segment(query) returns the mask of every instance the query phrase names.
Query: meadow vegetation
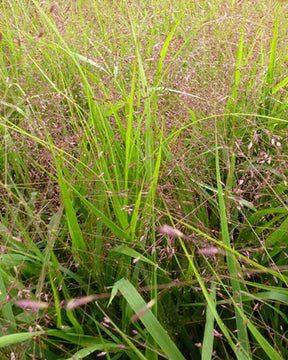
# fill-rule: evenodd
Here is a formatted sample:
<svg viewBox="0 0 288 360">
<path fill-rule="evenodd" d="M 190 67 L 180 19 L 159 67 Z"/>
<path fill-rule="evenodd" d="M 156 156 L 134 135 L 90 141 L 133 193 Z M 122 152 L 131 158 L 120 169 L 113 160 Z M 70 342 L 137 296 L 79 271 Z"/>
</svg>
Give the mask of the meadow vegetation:
<svg viewBox="0 0 288 360">
<path fill-rule="evenodd" d="M 284 360 L 288 358 L 288 292 L 287 209 L 288 144 L 288 3 L 284 1 L 124 0 L 7 0 L 0 2 L 0 354 L 1 360 L 48 359 L 119 359 Z"/>
</svg>

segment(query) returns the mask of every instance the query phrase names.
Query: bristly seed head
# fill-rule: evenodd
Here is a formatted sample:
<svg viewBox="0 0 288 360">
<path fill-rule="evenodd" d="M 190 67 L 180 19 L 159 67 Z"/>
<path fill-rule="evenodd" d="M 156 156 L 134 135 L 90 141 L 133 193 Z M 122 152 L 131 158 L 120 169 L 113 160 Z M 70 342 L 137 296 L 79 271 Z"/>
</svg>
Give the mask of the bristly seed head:
<svg viewBox="0 0 288 360">
<path fill-rule="evenodd" d="M 67 310 L 71 310 L 87 304 L 88 303 L 94 300 L 95 300 L 95 295 L 89 295 L 77 299 L 73 299 L 67 302 L 66 307 Z"/>
<path fill-rule="evenodd" d="M 44 309 L 46 309 L 49 307 L 49 303 L 45 302 L 29 300 L 19 300 L 15 302 L 15 305 L 23 309 L 28 310 L 36 311 Z"/>
<path fill-rule="evenodd" d="M 101 352 L 97 354 L 97 357 L 101 357 L 106 355 L 106 352 Z"/>
<path fill-rule="evenodd" d="M 184 238 L 185 236 L 182 232 L 176 229 L 169 225 L 166 225 L 166 224 L 162 226 L 158 229 L 158 232 L 159 234 L 168 236 L 172 238 Z"/>
<path fill-rule="evenodd" d="M 214 256 L 218 254 L 220 254 L 225 255 L 225 251 L 219 248 L 215 247 L 209 247 L 201 249 L 200 249 L 196 252 L 200 255 L 207 256 Z"/>
</svg>

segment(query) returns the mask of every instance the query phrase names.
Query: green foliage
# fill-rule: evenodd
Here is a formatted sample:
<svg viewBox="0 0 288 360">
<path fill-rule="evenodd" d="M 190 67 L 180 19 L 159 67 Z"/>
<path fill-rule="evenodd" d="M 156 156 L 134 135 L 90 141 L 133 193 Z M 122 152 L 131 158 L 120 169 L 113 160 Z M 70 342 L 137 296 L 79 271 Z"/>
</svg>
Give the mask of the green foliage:
<svg viewBox="0 0 288 360">
<path fill-rule="evenodd" d="M 287 236 L 288 232 L 287 187 L 287 78 L 287 6 L 282 2 L 244 1 L 126 1 L 87 0 L 66 2 L 28 0 L 1 1 L 0 10 L 0 307 L 0 359 L 93 359 L 97 358 L 124 359 L 283 360 L 287 358 Z"/>
</svg>

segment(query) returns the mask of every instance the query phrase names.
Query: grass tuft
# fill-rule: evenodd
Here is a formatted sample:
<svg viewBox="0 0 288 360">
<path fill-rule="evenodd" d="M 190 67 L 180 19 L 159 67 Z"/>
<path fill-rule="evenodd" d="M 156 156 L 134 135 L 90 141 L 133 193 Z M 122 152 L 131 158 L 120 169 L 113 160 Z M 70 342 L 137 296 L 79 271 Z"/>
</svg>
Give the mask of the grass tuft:
<svg viewBox="0 0 288 360">
<path fill-rule="evenodd" d="M 176 1 L 172 0 L 130 1 L 87 0 L 71 1 L 9 0 L 0 4 L 0 341 L 0 358 L 6 360 L 47 359 L 124 359 L 283 360 L 288 358 L 287 335 L 288 270 L 287 255 L 288 212 L 287 205 L 287 117 L 288 113 L 287 20 L 288 10 L 286 1 L 231 1 Z"/>
</svg>

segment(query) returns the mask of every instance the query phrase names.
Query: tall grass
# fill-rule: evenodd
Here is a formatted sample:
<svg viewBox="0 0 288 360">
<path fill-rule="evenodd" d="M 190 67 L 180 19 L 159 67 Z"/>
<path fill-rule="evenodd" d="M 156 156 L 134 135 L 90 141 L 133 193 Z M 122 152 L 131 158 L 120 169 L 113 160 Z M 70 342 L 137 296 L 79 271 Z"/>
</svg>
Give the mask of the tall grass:
<svg viewBox="0 0 288 360">
<path fill-rule="evenodd" d="M 0 359 L 149 359 L 238 359 L 283 359 L 287 358 L 287 218 L 287 49 L 285 45 L 287 30 L 287 7 L 285 2 L 256 1 L 252 8 L 248 2 L 223 1 L 195 2 L 169 0 L 144 2 L 93 0 L 59 2 L 31 0 L 13 0 L 1 3 L 0 38 L 0 137 L 0 323 Z"/>
</svg>

